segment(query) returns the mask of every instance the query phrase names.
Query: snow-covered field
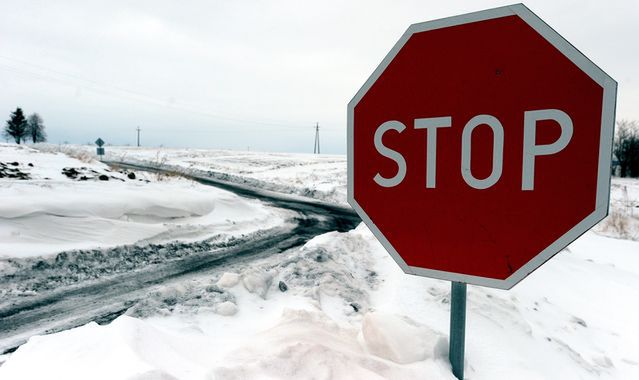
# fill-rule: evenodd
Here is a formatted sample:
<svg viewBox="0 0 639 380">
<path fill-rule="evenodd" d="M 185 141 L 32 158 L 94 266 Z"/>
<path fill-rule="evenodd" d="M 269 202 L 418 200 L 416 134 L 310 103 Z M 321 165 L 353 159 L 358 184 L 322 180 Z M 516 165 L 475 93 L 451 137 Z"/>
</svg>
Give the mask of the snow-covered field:
<svg viewBox="0 0 639 380">
<path fill-rule="evenodd" d="M 453 379 L 447 359 L 450 283 L 405 275 L 362 223 L 356 230 L 343 233 L 333 232 L 315 237 L 302 247 L 257 260 L 248 267 L 240 265 L 228 267 L 227 272 L 158 287 L 149 295 L 150 303 L 157 293 L 176 302 L 172 310 L 148 314 L 134 308 L 108 325 L 89 324 L 68 331 L 32 338 L 8 358 L 0 368 L 0 379 Z M 469 286 L 466 343 L 466 379 L 639 379 L 639 245 L 637 228 L 639 181 L 613 179 L 611 217 L 596 228 L 597 232 L 588 232 L 514 288 L 508 291 Z M 344 203 L 345 157 L 163 149 L 106 148 L 127 161 L 147 162 L 231 174 L 230 178 L 257 186 L 270 182 L 270 189 Z M 196 192 L 192 183 L 174 179 L 168 182 L 113 182 L 113 186 L 159 186 L 175 186 Z M 85 147 L 70 147 L 71 154 L 81 157 Z M 173 208 L 194 211 L 202 208 L 181 204 Z M 55 184 L 51 194 L 61 197 L 66 193 Z M 229 214 L 240 200 L 230 199 Z M 206 216 L 181 216 L 177 219 L 192 220 Z M 241 199 L 254 207 L 266 207 Z M 155 222 L 161 215 L 147 216 Z"/>
<path fill-rule="evenodd" d="M 254 232 L 281 224 L 287 214 L 258 202 L 236 196 L 231 193 L 175 177 L 150 175 L 142 172 L 116 172 L 87 155 L 79 154 L 74 158 L 59 152 L 42 152 L 24 146 L 0 145 L 0 163 L 27 175 L 29 179 L 0 177 L 0 242 L 0 257 L 19 257 L 52 254 L 66 250 L 116 246 L 141 242 L 160 242 L 172 240 L 200 240 L 212 237 L 225 238 Z"/>
<path fill-rule="evenodd" d="M 115 147 L 107 146 L 105 160 L 148 164 L 189 171 L 197 171 L 217 176 L 230 181 L 246 184 L 258 188 L 299 195 L 336 203 L 346 204 L 346 157 L 342 155 L 322 155 L 219 150 L 131 147 L 119 146 Z M 67 149 L 88 154 L 95 154 L 95 147 L 76 145 L 65 147 Z M 46 146 L 42 148 L 56 150 L 56 146 Z"/>
<path fill-rule="evenodd" d="M 192 172 L 208 175 L 228 181 L 239 183 L 258 188 L 298 195 L 340 204 L 347 204 L 346 195 L 346 157 L 337 155 L 321 155 L 217 150 L 153 147 L 108 146 L 106 150 L 106 160 L 121 161 L 169 168 L 178 171 Z M 611 187 L 611 201 L 610 216 L 594 229 L 607 236 L 639 240 L 639 181 L 613 177 Z M 51 145 L 39 145 L 39 149 L 52 150 L 64 150 L 78 154 L 94 156 L 96 147 L 80 145 L 59 146 Z"/>
</svg>

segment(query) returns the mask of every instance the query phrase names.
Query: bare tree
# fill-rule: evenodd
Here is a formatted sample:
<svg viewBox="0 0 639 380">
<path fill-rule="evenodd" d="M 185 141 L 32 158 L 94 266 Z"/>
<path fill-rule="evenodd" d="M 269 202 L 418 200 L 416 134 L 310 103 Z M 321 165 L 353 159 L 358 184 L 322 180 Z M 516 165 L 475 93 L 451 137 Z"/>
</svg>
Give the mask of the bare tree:
<svg viewBox="0 0 639 380">
<path fill-rule="evenodd" d="M 613 152 L 617 159 L 619 165 L 621 177 L 639 177 L 639 123 L 634 120 L 621 120 L 617 122 L 617 127 L 613 150 Z"/>
<path fill-rule="evenodd" d="M 27 135 L 32 139 L 33 143 L 42 142 L 46 142 L 46 134 L 44 130 L 45 128 L 42 119 L 38 113 L 33 113 L 28 117 L 27 122 Z"/>
<path fill-rule="evenodd" d="M 27 124 L 24 114 L 21 108 L 18 107 L 11 115 L 9 120 L 6 121 L 6 125 L 4 129 L 3 134 L 6 138 L 10 137 L 14 139 L 17 144 L 20 144 L 22 139 L 26 136 Z"/>
</svg>

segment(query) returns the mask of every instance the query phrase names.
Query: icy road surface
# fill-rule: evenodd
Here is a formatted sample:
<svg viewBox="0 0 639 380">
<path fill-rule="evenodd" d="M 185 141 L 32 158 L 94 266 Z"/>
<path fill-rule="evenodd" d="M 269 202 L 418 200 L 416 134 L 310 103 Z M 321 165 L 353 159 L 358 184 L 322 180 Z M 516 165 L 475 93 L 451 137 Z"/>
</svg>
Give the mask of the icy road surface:
<svg viewBox="0 0 639 380">
<path fill-rule="evenodd" d="M 0 278 L 0 288 L 19 288 L 21 292 L 12 297 L 10 293 L 4 297 L 0 305 L 0 353 L 11 352 L 31 336 L 65 330 L 93 321 L 109 322 L 146 297 L 151 288 L 159 284 L 179 281 L 196 276 L 210 277 L 212 273 L 221 271 L 229 264 L 246 263 L 256 258 L 279 253 L 302 245 L 315 236 L 331 231 L 346 231 L 355 227 L 361 220 L 348 208 L 305 199 L 261 191 L 238 185 L 205 178 L 192 178 L 202 183 L 217 186 L 247 197 L 258 198 L 265 202 L 294 212 L 297 216 L 287 222 L 286 226 L 274 228 L 267 232 L 261 231 L 245 238 L 223 243 L 196 242 L 192 243 L 171 243 L 143 248 L 133 246 L 126 248 L 118 247 L 101 251 L 93 257 L 85 252 L 67 254 L 75 257 L 59 255 L 49 260 L 13 259 L 12 264 L 16 270 Z M 68 278 L 60 280 L 71 261 L 75 271 L 94 271 L 101 265 L 123 257 L 141 260 L 137 265 L 130 265 L 120 273 L 106 273 L 97 280 L 82 282 L 74 282 Z M 51 282 L 56 283 L 55 290 L 42 292 Z M 29 291 L 38 295 L 25 297 Z M 122 249 L 131 251 L 123 256 Z M 137 165 L 135 169 L 145 169 Z"/>
</svg>

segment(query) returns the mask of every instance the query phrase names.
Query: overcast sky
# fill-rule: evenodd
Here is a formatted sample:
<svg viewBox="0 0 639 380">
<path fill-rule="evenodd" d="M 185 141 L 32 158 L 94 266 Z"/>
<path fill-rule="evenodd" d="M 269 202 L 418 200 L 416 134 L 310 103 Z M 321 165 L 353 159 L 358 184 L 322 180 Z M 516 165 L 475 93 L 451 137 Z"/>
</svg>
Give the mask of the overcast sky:
<svg viewBox="0 0 639 380">
<path fill-rule="evenodd" d="M 135 144 L 135 128 L 140 125 L 143 145 L 185 146 L 276 151 L 312 152 L 315 122 L 319 122 L 323 153 L 345 153 L 347 103 L 410 24 L 512 3 L 501 1 L 325 1 L 159 1 L 43 1 L 1 1 L 0 6 L 0 116 L 5 120 L 18 105 L 27 113 L 38 112 L 44 119 L 51 142 L 86 143 L 99 137 L 113 144 Z M 525 4 L 619 82 L 617 118 L 639 119 L 639 1 L 545 0 Z"/>
</svg>

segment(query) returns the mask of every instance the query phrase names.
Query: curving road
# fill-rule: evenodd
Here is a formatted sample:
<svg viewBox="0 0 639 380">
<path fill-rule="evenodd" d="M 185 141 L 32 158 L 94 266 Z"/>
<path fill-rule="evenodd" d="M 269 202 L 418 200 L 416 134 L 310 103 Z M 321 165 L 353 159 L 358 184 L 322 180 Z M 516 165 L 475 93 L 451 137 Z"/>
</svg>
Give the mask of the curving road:
<svg viewBox="0 0 639 380">
<path fill-rule="evenodd" d="M 230 247 L 189 255 L 169 262 L 151 265 L 141 269 L 123 273 L 99 280 L 58 288 L 45 294 L 5 303 L 0 308 L 0 353 L 12 352 L 31 336 L 61 331 L 82 325 L 92 321 L 107 323 L 123 313 L 132 305 L 145 296 L 150 288 L 159 284 L 184 280 L 188 278 L 222 270 L 226 265 L 248 263 L 257 258 L 282 252 L 302 245 L 315 236 L 331 231 L 347 231 L 359 224 L 360 218 L 349 208 L 303 198 L 257 189 L 196 174 L 179 173 L 183 176 L 207 185 L 215 186 L 235 193 L 241 196 L 259 199 L 276 207 L 294 211 L 297 216 L 285 226 L 274 229 L 269 235 L 249 240 L 240 241 Z M 130 163 L 108 162 L 113 166 L 138 170 L 161 172 L 166 170 Z M 0 285 L 9 280 L 0 278 Z"/>
</svg>

